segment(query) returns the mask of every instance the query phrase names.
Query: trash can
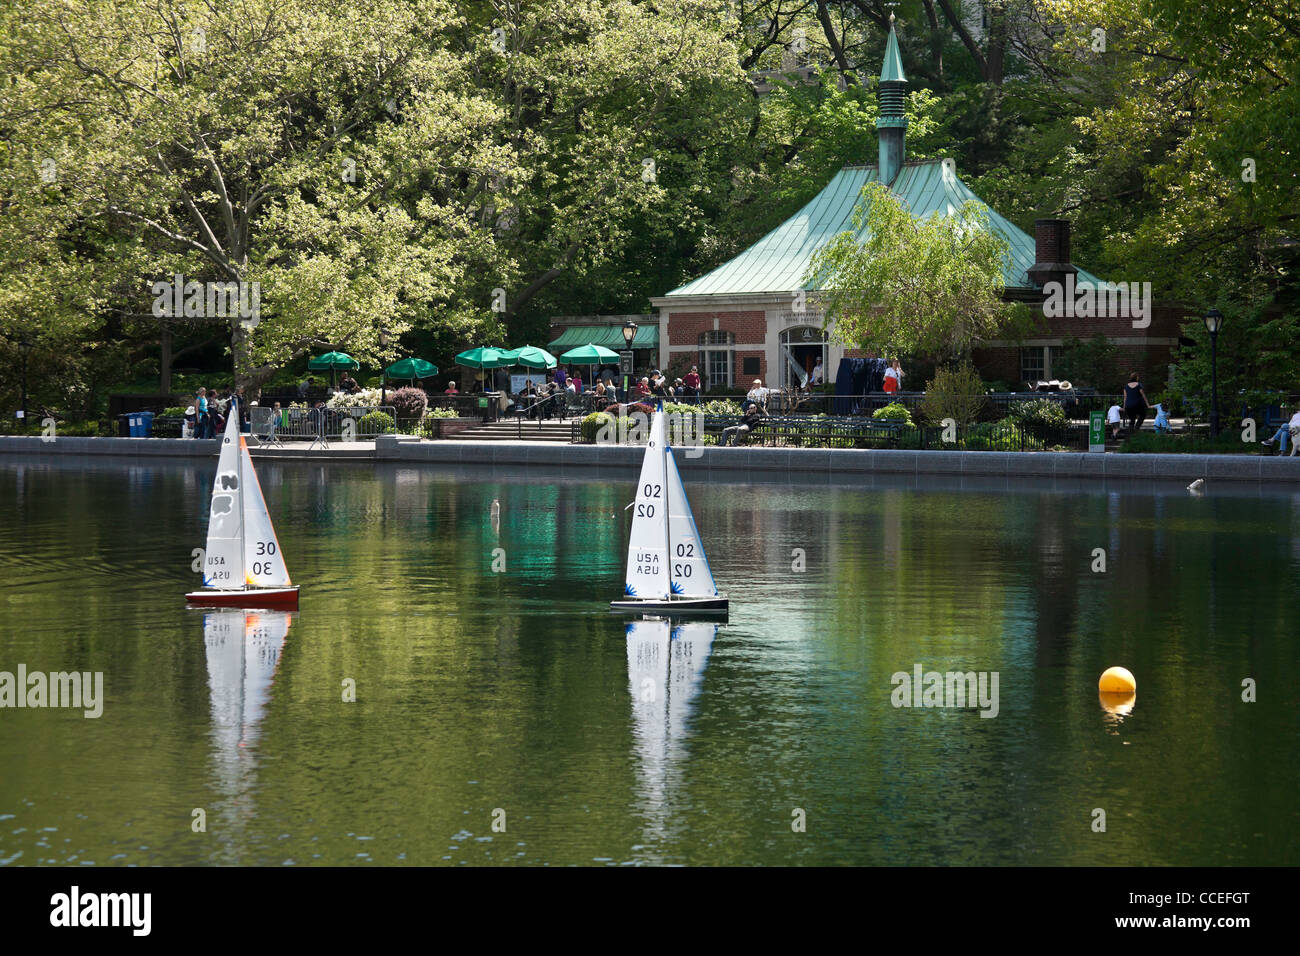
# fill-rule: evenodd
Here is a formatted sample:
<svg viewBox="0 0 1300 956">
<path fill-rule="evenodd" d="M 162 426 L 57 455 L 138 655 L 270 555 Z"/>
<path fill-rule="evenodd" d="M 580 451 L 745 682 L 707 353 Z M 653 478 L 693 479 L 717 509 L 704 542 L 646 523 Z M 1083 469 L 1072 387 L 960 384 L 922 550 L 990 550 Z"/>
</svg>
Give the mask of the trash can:
<svg viewBox="0 0 1300 956">
<path fill-rule="evenodd" d="M 138 413 L 139 423 L 139 429 L 138 433 L 139 437 L 152 437 L 152 425 L 155 417 L 155 413 L 151 411 L 143 411 Z"/>
<path fill-rule="evenodd" d="M 131 429 L 132 427 L 131 420 L 133 416 L 129 414 L 122 414 L 118 416 L 118 437 L 130 437 L 132 433 Z"/>
</svg>

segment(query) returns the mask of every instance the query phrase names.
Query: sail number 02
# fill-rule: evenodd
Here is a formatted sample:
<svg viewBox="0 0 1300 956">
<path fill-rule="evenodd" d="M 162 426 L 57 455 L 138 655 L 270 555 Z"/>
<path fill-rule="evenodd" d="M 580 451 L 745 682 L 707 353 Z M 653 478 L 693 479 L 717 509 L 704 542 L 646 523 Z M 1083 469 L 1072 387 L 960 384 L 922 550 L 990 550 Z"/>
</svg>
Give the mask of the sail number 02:
<svg viewBox="0 0 1300 956">
<path fill-rule="evenodd" d="M 662 494 L 662 485 L 647 483 L 642 488 L 642 495 L 647 498 L 660 498 Z M 636 516 L 641 517 L 650 518 L 654 517 L 656 507 L 652 504 L 637 504 L 636 509 Z"/>
</svg>

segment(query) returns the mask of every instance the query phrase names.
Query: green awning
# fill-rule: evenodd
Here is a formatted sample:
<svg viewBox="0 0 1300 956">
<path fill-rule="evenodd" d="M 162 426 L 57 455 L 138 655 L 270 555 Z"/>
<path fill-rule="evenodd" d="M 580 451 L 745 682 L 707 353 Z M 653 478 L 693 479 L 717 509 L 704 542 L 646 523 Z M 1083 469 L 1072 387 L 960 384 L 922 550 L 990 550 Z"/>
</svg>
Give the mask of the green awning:
<svg viewBox="0 0 1300 956">
<path fill-rule="evenodd" d="M 625 350 L 622 326 L 605 325 L 603 326 L 571 326 L 564 329 L 557 339 L 551 341 L 548 346 L 548 350 L 556 354 L 578 346 L 591 344 L 617 351 Z M 643 324 L 638 327 L 632 346 L 633 349 L 659 349 L 659 330 L 657 325 Z"/>
</svg>

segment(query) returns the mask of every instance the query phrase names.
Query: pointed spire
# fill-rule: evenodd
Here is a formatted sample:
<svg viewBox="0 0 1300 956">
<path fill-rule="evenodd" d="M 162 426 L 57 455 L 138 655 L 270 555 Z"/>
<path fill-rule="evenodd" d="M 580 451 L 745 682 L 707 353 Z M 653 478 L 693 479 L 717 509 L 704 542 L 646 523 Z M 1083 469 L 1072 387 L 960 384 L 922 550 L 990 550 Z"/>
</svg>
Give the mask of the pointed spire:
<svg viewBox="0 0 1300 956">
<path fill-rule="evenodd" d="M 907 82 L 903 67 L 896 33 L 894 27 L 894 14 L 890 13 L 890 27 L 880 79 L 881 82 Z"/>
</svg>

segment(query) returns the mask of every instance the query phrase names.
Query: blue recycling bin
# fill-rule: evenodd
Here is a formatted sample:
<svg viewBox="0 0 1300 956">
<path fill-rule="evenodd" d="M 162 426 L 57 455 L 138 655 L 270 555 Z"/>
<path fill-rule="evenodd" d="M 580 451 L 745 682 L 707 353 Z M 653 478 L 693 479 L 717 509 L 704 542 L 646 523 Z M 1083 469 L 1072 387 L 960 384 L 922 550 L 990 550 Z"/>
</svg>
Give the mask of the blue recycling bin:
<svg viewBox="0 0 1300 956">
<path fill-rule="evenodd" d="M 138 413 L 139 425 L 139 437 L 152 437 L 152 425 L 155 417 L 155 413 L 151 411 L 143 411 Z"/>
<path fill-rule="evenodd" d="M 140 437 L 140 419 L 138 413 L 131 413 L 128 417 L 128 437 Z"/>
</svg>

